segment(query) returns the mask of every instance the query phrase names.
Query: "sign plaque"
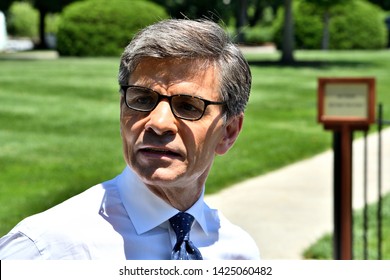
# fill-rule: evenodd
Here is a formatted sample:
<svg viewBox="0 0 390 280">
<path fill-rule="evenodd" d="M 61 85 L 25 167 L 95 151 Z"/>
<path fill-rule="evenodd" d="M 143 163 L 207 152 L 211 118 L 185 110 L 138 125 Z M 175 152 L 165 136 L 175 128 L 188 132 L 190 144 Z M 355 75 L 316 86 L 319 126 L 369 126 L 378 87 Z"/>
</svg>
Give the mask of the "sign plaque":
<svg viewBox="0 0 390 280">
<path fill-rule="evenodd" d="M 375 78 L 319 78 L 318 83 L 318 121 L 328 126 L 344 124 L 351 125 L 366 126 L 375 121 Z"/>
</svg>

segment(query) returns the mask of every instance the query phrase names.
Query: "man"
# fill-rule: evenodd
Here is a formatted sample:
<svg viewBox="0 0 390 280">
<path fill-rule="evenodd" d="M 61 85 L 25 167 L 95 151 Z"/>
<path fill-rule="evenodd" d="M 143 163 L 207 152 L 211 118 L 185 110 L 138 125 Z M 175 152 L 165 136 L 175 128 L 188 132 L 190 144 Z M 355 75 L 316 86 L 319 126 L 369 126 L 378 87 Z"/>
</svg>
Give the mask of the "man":
<svg viewBox="0 0 390 280">
<path fill-rule="evenodd" d="M 120 124 L 124 155 L 127 167 L 118 177 L 98 185 L 42 213 L 25 219 L 0 240 L 0 259 L 220 259 L 259 259 L 259 254 L 256 245 L 246 232 L 226 220 L 221 213 L 208 207 L 203 200 L 206 180 L 215 156 L 224 154 L 232 147 L 242 128 L 244 109 L 249 97 L 251 78 L 249 67 L 239 50 L 231 43 L 223 30 L 216 24 L 210 21 L 166 20 L 145 28 L 129 44 L 122 55 L 119 72 L 120 96 Z"/>
</svg>

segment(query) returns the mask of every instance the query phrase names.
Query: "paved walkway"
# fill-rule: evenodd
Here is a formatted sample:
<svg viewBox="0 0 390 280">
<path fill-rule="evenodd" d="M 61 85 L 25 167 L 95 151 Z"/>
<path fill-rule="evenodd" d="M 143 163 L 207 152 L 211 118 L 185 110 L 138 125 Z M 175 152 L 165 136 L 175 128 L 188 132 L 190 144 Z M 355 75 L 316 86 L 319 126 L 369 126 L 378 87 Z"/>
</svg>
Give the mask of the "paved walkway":
<svg viewBox="0 0 390 280">
<path fill-rule="evenodd" d="M 302 252 L 324 234 L 333 230 L 333 152 L 329 151 L 262 176 L 243 182 L 214 195 L 207 196 L 206 200 L 209 204 L 218 208 L 233 222 L 244 228 L 253 236 L 259 247 L 262 259 L 302 259 Z M 353 182 L 353 202 L 354 208 L 361 208 L 363 204 L 363 140 L 356 140 L 354 144 L 353 164 L 354 168 Z M 368 137 L 368 177 L 369 201 L 374 202 L 378 196 L 377 188 L 378 184 L 377 167 L 378 139 L 377 135 Z M 382 184 L 384 193 L 390 191 L 390 132 L 389 128 L 382 132 L 383 151 L 382 156 L 383 161 Z M 249 217 L 244 209 L 253 213 L 253 217 Z"/>
</svg>

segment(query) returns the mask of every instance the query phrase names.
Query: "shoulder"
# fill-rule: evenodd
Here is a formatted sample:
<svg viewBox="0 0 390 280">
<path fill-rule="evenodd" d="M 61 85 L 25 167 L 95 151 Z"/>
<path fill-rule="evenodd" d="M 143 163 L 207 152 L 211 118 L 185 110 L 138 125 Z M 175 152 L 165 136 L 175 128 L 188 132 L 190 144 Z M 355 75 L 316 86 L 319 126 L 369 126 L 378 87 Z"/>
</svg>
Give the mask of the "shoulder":
<svg viewBox="0 0 390 280">
<path fill-rule="evenodd" d="M 238 225 L 234 224 L 229 220 L 221 213 L 220 214 L 221 224 L 221 228 L 223 228 L 223 233 L 226 238 L 238 241 L 239 240 L 242 245 L 242 246 L 246 246 L 252 248 L 256 248 L 256 253 L 257 251 L 257 246 L 254 240 L 250 234 Z"/>
<path fill-rule="evenodd" d="M 11 232 L 1 238 L 0 239 L 0 260 L 13 259 L 19 260 L 28 259 L 32 260 L 35 259 L 41 259 L 41 255 L 38 248 L 36 247 L 34 243 L 31 239 L 20 232 Z"/>
<path fill-rule="evenodd" d="M 100 207 L 104 199 L 107 195 L 107 191 L 111 193 L 114 191 L 108 184 L 108 186 L 104 184 L 99 184 L 92 187 L 79 194 L 74 196 L 51 208 L 45 211 L 29 217 L 22 222 L 27 223 L 39 223 L 41 222 L 47 224 L 49 221 L 54 222 L 58 222 L 59 220 L 66 221 L 78 219 L 86 215 L 89 215 L 96 212 Z"/>
<path fill-rule="evenodd" d="M 224 259 L 241 260 L 255 260 L 260 258 L 260 254 L 256 243 L 252 237 L 243 229 L 239 226 L 233 223 L 229 220 L 218 210 L 214 210 L 214 215 L 218 216 L 219 223 L 218 234 L 218 242 L 220 246 L 225 249 L 220 251 L 222 256 L 218 257 Z"/>
<path fill-rule="evenodd" d="M 27 259 L 56 259 L 69 258 L 84 259 L 89 258 L 89 252 L 85 242 L 91 239 L 91 232 L 103 227 L 107 226 L 105 220 L 101 217 L 101 212 L 107 203 L 119 203 L 118 193 L 114 182 L 112 180 L 94 186 L 79 194 L 45 211 L 26 218 L 13 228 L 7 235 L 0 239 L 0 256 L 4 255 L 8 258 Z"/>
</svg>

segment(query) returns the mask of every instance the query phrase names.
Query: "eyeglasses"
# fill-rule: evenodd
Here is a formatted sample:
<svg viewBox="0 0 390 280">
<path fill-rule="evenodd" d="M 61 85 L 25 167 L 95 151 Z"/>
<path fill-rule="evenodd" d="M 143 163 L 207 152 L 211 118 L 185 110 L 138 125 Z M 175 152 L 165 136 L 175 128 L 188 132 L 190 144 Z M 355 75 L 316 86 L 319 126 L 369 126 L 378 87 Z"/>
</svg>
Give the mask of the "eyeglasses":
<svg viewBox="0 0 390 280">
<path fill-rule="evenodd" d="M 195 121 L 201 119 L 208 105 L 224 105 L 226 102 L 219 102 L 211 101 L 195 96 L 183 94 L 173 95 L 171 96 L 163 95 L 151 89 L 145 87 L 130 85 L 121 85 L 120 87 L 127 107 L 134 110 L 142 112 L 149 112 L 155 109 L 160 101 L 163 99 L 167 99 L 169 103 L 172 112 L 174 116 L 181 119 Z"/>
</svg>

